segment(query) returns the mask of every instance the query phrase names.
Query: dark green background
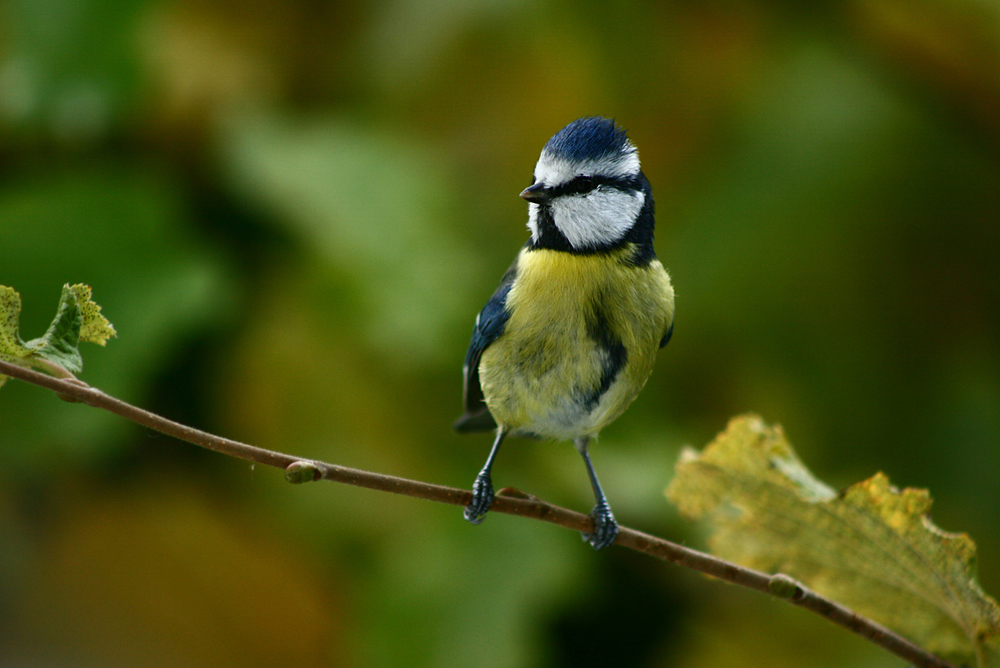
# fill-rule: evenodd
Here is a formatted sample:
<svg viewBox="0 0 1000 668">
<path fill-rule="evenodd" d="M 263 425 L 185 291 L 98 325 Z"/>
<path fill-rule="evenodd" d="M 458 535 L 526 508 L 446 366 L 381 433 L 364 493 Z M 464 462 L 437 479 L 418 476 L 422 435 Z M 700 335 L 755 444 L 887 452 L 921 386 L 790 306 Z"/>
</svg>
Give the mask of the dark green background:
<svg viewBox="0 0 1000 668">
<path fill-rule="evenodd" d="M 581 115 L 612 115 L 631 132 L 658 200 L 657 249 L 677 289 L 677 329 L 642 396 L 593 448 L 596 465 L 621 522 L 700 547 L 705 535 L 677 516 L 662 494 L 681 446 L 706 444 L 732 415 L 751 410 L 782 425 L 812 471 L 837 488 L 884 470 L 897 485 L 930 488 L 939 526 L 970 533 L 980 546 L 980 577 L 987 592 L 1000 590 L 1000 7 L 980 0 L 857 0 L 846 2 L 529 2 L 409 0 L 330 3 L 307 1 L 8 0 L 0 4 L 0 282 L 21 291 L 25 339 L 42 334 L 65 282 L 86 282 L 121 336 L 103 349 L 87 345 L 83 379 L 131 402 L 220 434 L 303 456 L 455 486 L 469 486 L 488 450 L 489 435 L 458 437 L 449 428 L 460 410 L 461 366 L 472 321 L 526 236 L 523 189 L 545 140 Z M 902 662 L 803 611 L 615 548 L 595 555 L 573 532 L 496 515 L 475 528 L 462 521 L 460 509 L 330 484 L 289 487 L 280 472 L 205 453 L 16 381 L 0 389 L 0 661 L 13 666 L 672 666 L 903 666 Z M 517 442 L 504 449 L 494 480 L 583 511 L 592 504 L 583 466 L 569 445 Z"/>
</svg>

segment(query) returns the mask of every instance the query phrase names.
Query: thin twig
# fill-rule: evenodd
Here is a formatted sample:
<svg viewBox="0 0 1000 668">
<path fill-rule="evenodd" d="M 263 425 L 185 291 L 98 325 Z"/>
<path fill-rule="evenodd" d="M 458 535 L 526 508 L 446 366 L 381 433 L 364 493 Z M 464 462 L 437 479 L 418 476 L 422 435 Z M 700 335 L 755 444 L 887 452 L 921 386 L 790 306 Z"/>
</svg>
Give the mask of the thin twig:
<svg viewBox="0 0 1000 668">
<path fill-rule="evenodd" d="M 0 360 L 0 373 L 54 391 L 62 398 L 83 403 L 109 411 L 136 423 L 186 442 L 234 457 L 284 469 L 289 480 L 298 481 L 322 479 L 439 502 L 463 506 L 472 500 L 469 491 L 344 467 L 267 450 L 211 434 L 173 421 L 120 400 L 74 379 L 59 379 Z M 769 594 L 811 611 L 867 639 L 920 668 L 954 668 L 954 666 L 886 628 L 813 591 L 784 574 L 773 575 L 747 568 L 627 527 L 621 527 L 616 544 L 683 566 L 728 582 Z M 591 517 L 532 498 L 501 491 L 490 506 L 491 511 L 538 519 L 580 532 L 591 532 L 593 528 Z"/>
</svg>

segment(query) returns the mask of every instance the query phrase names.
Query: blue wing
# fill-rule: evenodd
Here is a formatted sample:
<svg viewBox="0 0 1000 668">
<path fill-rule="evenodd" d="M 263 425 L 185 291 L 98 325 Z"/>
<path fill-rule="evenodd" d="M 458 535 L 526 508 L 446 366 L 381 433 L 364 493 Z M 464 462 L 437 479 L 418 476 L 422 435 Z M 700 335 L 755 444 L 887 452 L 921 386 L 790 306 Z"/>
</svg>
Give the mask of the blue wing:
<svg viewBox="0 0 1000 668">
<path fill-rule="evenodd" d="M 671 322 L 667 331 L 661 340 L 659 346 L 661 349 L 666 346 L 672 337 L 674 329 L 674 324 L 675 323 Z"/>
<path fill-rule="evenodd" d="M 455 429 L 460 432 L 488 430 L 494 428 L 496 424 L 489 412 L 484 400 L 479 378 L 479 364 L 483 351 L 499 337 L 503 334 L 509 315 L 506 306 L 506 300 L 517 274 L 516 261 L 502 278 L 498 287 L 477 318 L 464 365 L 464 401 L 465 413 L 455 422 Z"/>
</svg>

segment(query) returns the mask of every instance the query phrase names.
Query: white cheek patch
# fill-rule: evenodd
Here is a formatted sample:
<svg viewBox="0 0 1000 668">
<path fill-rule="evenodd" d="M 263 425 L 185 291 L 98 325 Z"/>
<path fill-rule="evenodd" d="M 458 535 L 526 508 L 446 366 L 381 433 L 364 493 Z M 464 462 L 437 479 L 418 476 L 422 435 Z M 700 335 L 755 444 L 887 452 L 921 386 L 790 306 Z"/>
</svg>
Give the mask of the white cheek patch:
<svg viewBox="0 0 1000 668">
<path fill-rule="evenodd" d="M 594 190 L 585 196 L 570 196 L 558 198 L 552 202 L 553 219 L 556 226 L 574 248 L 579 249 L 610 244 L 620 240 L 634 224 L 644 204 L 645 196 L 641 191 L 626 192 L 616 189 Z M 535 235 L 537 230 L 536 211 L 531 210 L 529 214 L 529 226 Z M 538 209 L 536 205 L 532 205 L 532 209 Z"/>
<path fill-rule="evenodd" d="M 633 150 L 614 160 L 605 159 L 574 162 L 543 152 L 540 157 L 534 172 L 535 182 L 542 182 L 551 187 L 555 187 L 567 182 L 580 175 L 603 176 L 614 178 L 633 176 L 638 175 L 640 168 L 640 164 L 637 152 Z"/>
<path fill-rule="evenodd" d="M 532 240 L 537 242 L 539 235 L 538 220 L 537 220 L 539 205 L 534 203 L 529 203 L 529 217 L 527 225 L 531 232 Z"/>
</svg>

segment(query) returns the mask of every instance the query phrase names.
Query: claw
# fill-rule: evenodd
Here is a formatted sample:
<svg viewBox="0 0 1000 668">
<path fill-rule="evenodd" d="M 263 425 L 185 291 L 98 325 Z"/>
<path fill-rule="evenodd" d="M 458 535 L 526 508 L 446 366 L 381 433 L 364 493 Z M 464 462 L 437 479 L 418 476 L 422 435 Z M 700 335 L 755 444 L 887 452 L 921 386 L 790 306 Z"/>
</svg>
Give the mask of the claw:
<svg viewBox="0 0 1000 668">
<path fill-rule="evenodd" d="M 465 507 L 464 514 L 464 518 L 472 524 L 478 524 L 483 521 L 493 499 L 494 493 L 490 476 L 481 473 L 476 479 L 472 488 L 472 501 Z"/>
<path fill-rule="evenodd" d="M 591 513 L 594 523 L 594 529 L 593 533 L 585 533 L 581 534 L 584 541 L 588 542 L 595 550 L 600 550 L 614 543 L 619 531 L 617 522 L 609 506 L 605 503 L 598 503 L 594 508 Z"/>
</svg>

